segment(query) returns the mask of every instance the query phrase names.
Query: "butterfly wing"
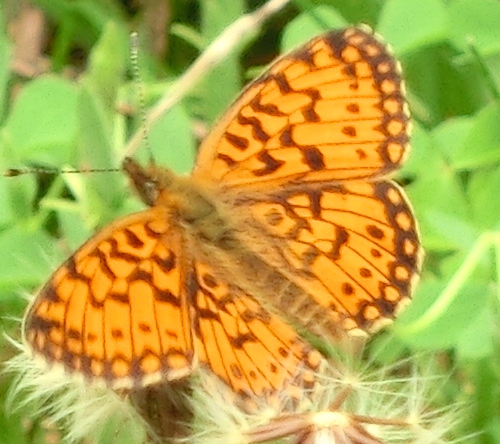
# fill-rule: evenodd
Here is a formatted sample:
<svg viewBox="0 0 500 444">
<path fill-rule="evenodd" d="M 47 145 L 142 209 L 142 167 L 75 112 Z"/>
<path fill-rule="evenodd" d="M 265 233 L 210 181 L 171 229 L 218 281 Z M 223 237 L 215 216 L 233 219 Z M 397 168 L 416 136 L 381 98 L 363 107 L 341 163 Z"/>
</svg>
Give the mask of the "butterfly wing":
<svg viewBox="0 0 500 444">
<path fill-rule="evenodd" d="M 170 227 L 162 208 L 155 207 L 143 212 L 128 216 L 108 226 L 85 244 L 56 271 L 36 297 L 27 314 L 24 323 L 24 336 L 34 353 L 53 365 L 62 364 L 67 371 L 82 374 L 92 382 L 101 381 L 115 389 L 137 387 L 156 382 L 162 378 L 170 380 L 180 378 L 189 373 L 193 363 L 193 348 L 189 310 L 182 289 L 182 241 Z"/>
<path fill-rule="evenodd" d="M 293 181 L 330 181 L 374 177 L 386 174 L 399 167 L 407 150 L 409 113 L 404 97 L 398 63 L 383 44 L 371 34 L 354 28 L 332 32 L 311 41 L 301 48 L 281 58 L 247 88 L 235 102 L 200 148 L 195 174 L 231 186 L 246 184 L 260 185 L 272 181 L 272 186 Z"/>
<path fill-rule="evenodd" d="M 403 191 L 385 176 L 400 166 L 407 151 L 409 116 L 398 63 L 386 47 L 370 33 L 359 29 L 350 28 L 321 36 L 279 60 L 246 89 L 202 146 L 194 174 L 219 183 L 220 197 L 231 209 L 236 226 L 245 226 L 240 235 L 244 243 L 303 290 L 303 300 L 292 300 L 285 294 L 272 300 L 274 306 L 313 330 L 373 331 L 393 316 L 410 295 L 412 283 L 419 269 L 421 255 L 416 223 Z"/>
<path fill-rule="evenodd" d="M 194 273 L 190 279 L 195 320 L 195 348 L 199 362 L 224 381 L 241 400 L 270 400 L 280 394 L 288 393 L 281 398 L 288 401 L 294 398 L 299 398 L 305 389 L 310 389 L 314 383 L 314 375 L 322 361 L 321 355 L 298 336 L 294 329 L 266 310 L 252 297 L 234 285 L 228 283 L 217 277 L 217 272 L 206 263 L 196 262 L 193 266 Z"/>
<path fill-rule="evenodd" d="M 260 246 L 265 245 L 265 252 L 261 252 L 261 256 L 274 264 L 287 279 L 303 289 L 304 298 L 292 304 L 286 297 L 273 299 L 273 304 L 306 327 L 323 335 L 326 329 L 336 334 L 335 330 L 348 331 L 374 331 L 387 322 L 408 301 L 412 286 L 420 264 L 420 250 L 417 229 L 412 212 L 400 187 L 390 181 L 370 182 L 357 180 L 338 184 L 311 184 L 296 186 L 251 197 L 239 196 L 235 209 L 240 220 L 253 227 L 250 233 L 257 233 L 258 238 L 245 242 L 258 253 Z"/>
</svg>

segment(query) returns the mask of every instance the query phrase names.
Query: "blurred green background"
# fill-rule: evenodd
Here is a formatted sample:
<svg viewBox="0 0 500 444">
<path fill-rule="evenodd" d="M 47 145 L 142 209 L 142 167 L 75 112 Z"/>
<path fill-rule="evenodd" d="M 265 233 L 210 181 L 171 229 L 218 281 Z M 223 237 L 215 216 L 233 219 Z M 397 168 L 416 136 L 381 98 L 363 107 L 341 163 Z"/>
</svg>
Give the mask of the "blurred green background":
<svg viewBox="0 0 500 444">
<path fill-rule="evenodd" d="M 479 429 L 482 433 L 467 442 L 500 444 L 500 330 L 499 326 L 500 222 L 500 4 L 499 0 L 338 0 L 326 1 L 296 0 L 249 36 L 153 128 L 147 139 L 159 164 L 165 164 L 179 172 L 188 172 L 193 163 L 198 140 L 248 81 L 278 54 L 328 29 L 360 23 L 371 25 L 392 47 L 403 67 L 414 126 L 411 156 L 397 178 L 405 186 L 418 218 L 426 255 L 424 269 L 413 302 L 391 328 L 378 336 L 374 342 L 391 340 L 391 353 L 380 354 L 377 359 L 389 361 L 423 351 L 433 351 L 438 358 L 440 373 L 450 375 L 443 395 L 448 403 L 466 401 L 470 414 L 463 418 L 452 439 Z M 139 66 L 146 108 L 155 103 L 203 50 L 228 24 L 265 3 L 259 0 L 145 0 L 141 1 L 95 0 L 0 0 L 0 169 L 29 166 L 55 168 L 118 168 L 127 140 L 142 124 L 137 86 L 130 67 L 129 32 L 137 29 L 140 41 Z M 141 207 L 120 173 L 57 175 L 30 174 L 14 178 L 0 178 L 0 328 L 19 339 L 19 321 L 27 302 L 24 295 L 35 290 L 58 264 L 98 228 L 122 215 Z M 33 412 L 6 413 L 3 400 L 12 378 L 4 374 L 0 378 L 0 444 L 44 443 L 47 438 L 38 425 L 23 420 Z M 15 354 L 14 348 L 1 338 L 0 362 Z M 146 149 L 139 149 L 137 155 L 144 157 Z"/>
</svg>

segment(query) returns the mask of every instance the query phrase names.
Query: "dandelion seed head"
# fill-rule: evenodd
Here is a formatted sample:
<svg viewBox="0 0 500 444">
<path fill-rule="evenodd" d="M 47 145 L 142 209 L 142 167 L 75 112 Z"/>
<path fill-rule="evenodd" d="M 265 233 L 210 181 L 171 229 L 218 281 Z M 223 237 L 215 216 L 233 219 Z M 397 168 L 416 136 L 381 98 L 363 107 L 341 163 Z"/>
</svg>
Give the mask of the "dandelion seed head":
<svg viewBox="0 0 500 444">
<path fill-rule="evenodd" d="M 9 337 L 9 342 L 18 350 L 18 354 L 5 363 L 5 371 L 13 376 L 12 388 L 7 397 L 7 409 L 12 412 L 20 412 L 26 409 L 36 413 L 36 418 L 46 430 L 52 431 L 55 424 L 64 429 L 65 442 L 71 444 L 80 442 L 85 438 L 90 443 L 101 443 L 101 437 L 106 435 L 109 443 L 122 443 L 124 436 L 138 438 L 127 441 L 140 443 L 145 435 L 146 428 L 134 410 L 126 400 L 118 394 L 102 387 L 94 387 L 82 379 L 75 379 L 56 367 L 49 370 L 35 360 L 24 344 Z"/>
</svg>

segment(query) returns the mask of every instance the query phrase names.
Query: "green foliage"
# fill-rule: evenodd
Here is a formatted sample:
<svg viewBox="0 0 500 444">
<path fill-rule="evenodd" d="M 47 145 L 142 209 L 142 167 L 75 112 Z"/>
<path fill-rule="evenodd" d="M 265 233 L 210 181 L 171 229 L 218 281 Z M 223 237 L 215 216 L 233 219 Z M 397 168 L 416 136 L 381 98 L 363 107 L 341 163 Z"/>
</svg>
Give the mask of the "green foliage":
<svg viewBox="0 0 500 444">
<path fill-rule="evenodd" d="M 183 100 L 157 122 L 147 137 L 157 162 L 185 174 L 194 162 L 195 142 L 192 129 L 193 117 L 210 124 L 242 87 L 240 71 L 251 68 L 243 55 L 260 60 L 270 60 L 280 48 L 286 50 L 331 27 L 338 27 L 364 20 L 390 43 L 403 66 L 414 123 L 411 157 L 397 178 L 405 184 L 420 225 L 426 257 L 421 280 L 412 303 L 399 318 L 389 333 L 398 344 L 400 353 L 433 350 L 453 358 L 453 373 L 449 402 L 459 399 L 469 401 L 474 414 L 464 419 L 462 432 L 481 429 L 485 432 L 473 440 L 478 443 L 500 443 L 498 392 L 500 385 L 499 303 L 500 255 L 500 15 L 500 3 L 495 0 L 428 0 L 346 1 L 298 1 L 260 32 L 254 46 L 240 47 Z M 52 67 L 50 72 L 28 80 L 7 69 L 15 54 L 4 25 L 0 35 L 0 169 L 26 166 L 87 169 L 119 167 L 127 139 L 142 123 L 137 85 L 131 78 L 127 31 L 145 17 L 130 17 L 117 1 L 79 0 L 36 1 L 50 20 L 52 31 L 48 57 Z M 51 269 L 99 227 L 141 206 L 127 188 L 123 176 L 118 173 L 49 175 L 40 173 L 0 180 L 0 313 L 8 333 L 19 336 L 19 325 L 6 322 L 6 317 L 21 317 L 25 304 L 20 292 L 33 290 L 45 280 Z M 245 12 L 244 1 L 201 0 L 197 2 L 173 2 L 169 55 L 155 60 L 154 54 L 139 55 L 144 94 L 148 106 L 158 100 L 202 49 L 228 25 Z M 15 433 L 21 426 L 21 413 L 8 419 L 0 407 L 0 442 L 18 444 L 42 442 L 37 433 Z M 0 15 L 6 25 L 14 19 L 13 1 L 1 0 Z M 76 47 L 84 51 L 86 63 L 82 69 L 70 56 Z M 265 47 L 259 44 L 267 33 L 280 36 L 280 41 Z M 133 119 L 116 111 L 126 105 L 134 110 Z M 3 344 L 2 359 L 13 351 Z M 137 153 L 140 158 L 147 154 L 143 146 Z M 452 372 L 451 367 L 444 366 L 443 373 Z"/>
</svg>

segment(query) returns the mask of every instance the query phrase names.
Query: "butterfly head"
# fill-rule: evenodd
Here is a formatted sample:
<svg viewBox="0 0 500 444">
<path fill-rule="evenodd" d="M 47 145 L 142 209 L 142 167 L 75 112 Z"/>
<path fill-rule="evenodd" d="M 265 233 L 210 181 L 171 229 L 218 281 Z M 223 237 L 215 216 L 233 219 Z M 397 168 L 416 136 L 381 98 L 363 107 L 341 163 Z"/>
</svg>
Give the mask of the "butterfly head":
<svg viewBox="0 0 500 444">
<path fill-rule="evenodd" d="M 122 168 L 129 177 L 134 188 L 141 199 L 145 203 L 149 206 L 153 206 L 157 204 L 160 194 L 162 190 L 170 188 L 175 180 L 173 173 L 164 168 L 158 168 L 157 166 L 153 165 L 149 167 L 144 167 L 130 157 L 126 157 L 123 162 Z"/>
<path fill-rule="evenodd" d="M 161 168 L 154 165 L 144 167 L 128 156 L 123 163 L 123 169 L 128 174 L 133 186 L 143 202 L 152 207 L 157 206 L 168 208 L 173 216 L 180 224 L 193 229 L 197 231 L 200 227 L 204 227 L 208 224 L 211 228 L 220 226 L 222 222 L 212 200 L 203 190 L 202 186 L 196 181 L 177 176 L 167 168 Z"/>
</svg>

